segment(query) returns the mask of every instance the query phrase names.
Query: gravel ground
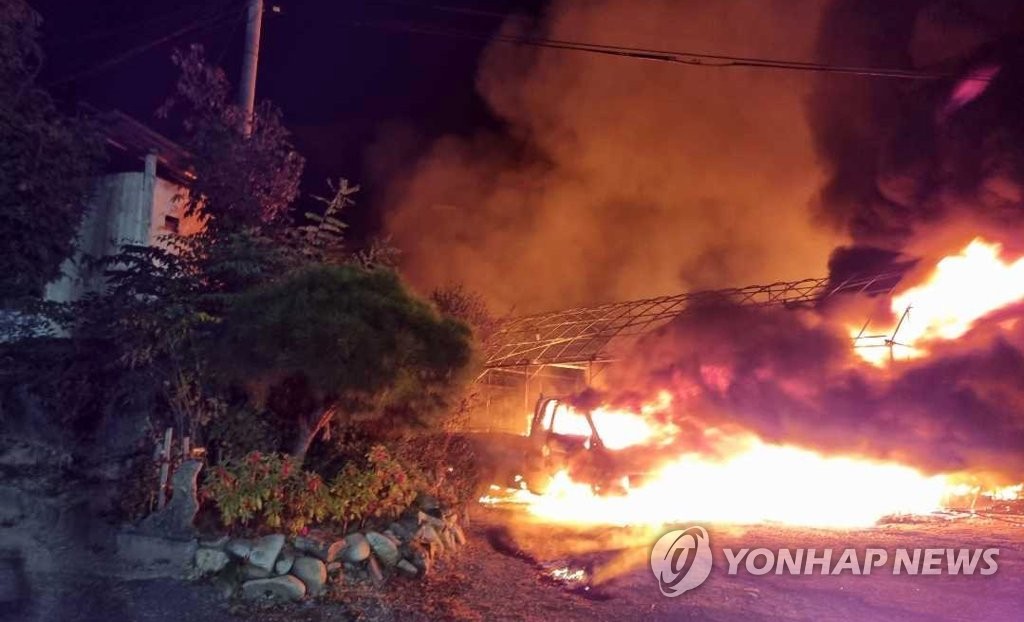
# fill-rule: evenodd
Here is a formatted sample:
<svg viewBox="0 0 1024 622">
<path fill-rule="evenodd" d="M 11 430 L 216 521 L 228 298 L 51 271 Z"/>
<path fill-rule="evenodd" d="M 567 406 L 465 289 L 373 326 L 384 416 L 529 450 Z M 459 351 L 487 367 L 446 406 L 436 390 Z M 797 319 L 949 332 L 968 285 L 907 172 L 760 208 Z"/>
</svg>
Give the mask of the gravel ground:
<svg viewBox="0 0 1024 622">
<path fill-rule="evenodd" d="M 59 620 L 69 622 L 136 620 L 147 622 L 233 622 L 239 620 L 305 622 L 360 620 L 375 622 L 434 620 L 584 620 L 591 622 L 630 620 L 897 620 L 904 622 L 932 620 L 1024 620 L 1024 518 L 1015 523 L 993 519 L 973 518 L 842 531 L 763 527 L 747 529 L 709 527 L 716 565 L 706 584 L 678 598 L 662 597 L 648 565 L 649 546 L 654 533 L 614 528 L 581 530 L 529 524 L 517 511 L 481 508 L 474 513 L 469 543 L 456 557 L 445 560 L 424 583 L 397 579 L 381 590 L 366 586 L 344 586 L 339 600 L 265 609 L 246 608 L 223 600 L 214 587 L 167 579 L 115 581 L 82 575 L 38 577 L 33 581 L 33 599 L 18 611 L 0 612 L 0 620 Z M 887 548 L 1000 547 L 999 570 L 994 576 L 893 576 L 887 573 L 868 576 L 727 576 L 719 547 L 782 548 L 808 547 L 842 549 L 850 546 Z M 567 584 L 550 579 L 550 570 L 561 567 L 585 569 L 588 581 Z"/>
</svg>

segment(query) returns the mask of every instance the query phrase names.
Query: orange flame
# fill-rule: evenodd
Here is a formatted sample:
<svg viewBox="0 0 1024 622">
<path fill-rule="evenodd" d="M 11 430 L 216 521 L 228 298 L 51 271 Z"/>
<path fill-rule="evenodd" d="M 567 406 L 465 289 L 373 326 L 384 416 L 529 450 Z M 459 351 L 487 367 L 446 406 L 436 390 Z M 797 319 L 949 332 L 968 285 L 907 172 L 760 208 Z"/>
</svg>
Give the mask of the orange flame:
<svg viewBox="0 0 1024 622">
<path fill-rule="evenodd" d="M 976 238 L 958 253 L 945 257 L 938 262 L 926 281 L 894 296 L 891 302 L 891 309 L 895 317 L 900 318 L 906 314 L 902 322 L 892 324 L 884 332 L 899 348 L 893 352 L 895 358 L 918 358 L 929 354 L 928 345 L 937 341 L 953 340 L 965 334 L 982 317 L 1009 304 L 1024 300 L 1024 257 L 1008 263 L 1000 257 L 1002 245 Z M 876 365 L 880 365 L 890 358 L 889 349 L 880 347 L 857 347 L 856 352 L 865 360 Z M 862 337 L 857 346 L 879 346 L 885 344 Z M 857 337 L 860 328 L 851 329 L 851 336 Z"/>
<path fill-rule="evenodd" d="M 956 498 L 984 496 L 994 500 L 1015 500 L 1021 496 L 1022 484 L 987 490 L 976 484 L 963 483 L 964 474 L 926 475 L 908 465 L 853 456 L 830 456 L 799 447 L 766 443 L 751 432 L 727 433 L 711 427 L 703 432 L 708 453 L 686 452 L 663 463 L 632 486 L 626 476 L 619 494 L 600 494 L 591 483 L 574 480 L 567 470 L 558 471 L 542 495 L 524 489 L 504 491 L 499 487 L 479 501 L 486 504 L 516 503 L 524 505 L 530 514 L 546 522 L 591 525 L 661 525 L 671 523 L 703 521 L 734 524 L 775 523 L 804 526 L 841 528 L 870 526 L 887 516 L 930 513 L 945 508 Z M 595 426 L 608 449 L 634 446 L 663 447 L 678 435 L 677 427 L 658 421 L 671 404 L 671 395 L 662 392 L 656 401 L 635 411 L 600 408 L 593 410 Z M 565 406 L 553 432 L 586 436 L 591 433 L 584 415 Z"/>
<path fill-rule="evenodd" d="M 908 466 L 849 457 L 828 457 L 803 448 L 766 444 L 752 434 L 722 440 L 738 449 L 722 460 L 696 454 L 685 454 L 659 468 L 643 484 L 620 495 L 600 496 L 588 484 L 573 481 L 565 471 L 559 472 L 545 494 L 538 495 L 523 490 L 514 492 L 511 501 L 525 504 L 531 514 L 548 522 L 583 524 L 652 525 L 686 521 L 702 521 L 743 524 L 767 522 L 817 527 L 852 527 L 870 525 L 887 515 L 931 512 L 940 509 L 952 483 L 948 475 L 927 476 Z M 487 497 L 484 502 L 499 502 L 500 497 Z"/>
<path fill-rule="evenodd" d="M 677 432 L 676 425 L 669 423 L 660 425 L 651 420 L 654 415 L 665 411 L 671 405 L 671 394 L 661 391 L 656 401 L 642 406 L 638 412 L 601 406 L 591 411 L 590 415 L 606 448 L 614 450 L 640 445 L 664 445 L 671 441 Z M 563 404 L 563 409 L 555 419 L 552 431 L 559 434 L 578 436 L 589 436 L 591 432 L 585 415 Z"/>
<path fill-rule="evenodd" d="M 505 496 L 488 496 L 480 500 L 486 503 L 512 502 L 525 504 L 531 514 L 545 521 L 580 524 L 650 525 L 699 521 L 744 524 L 768 522 L 817 527 L 867 527 L 890 515 L 927 513 L 945 508 L 950 500 L 965 496 L 984 496 L 997 502 L 1021 499 L 1024 483 L 985 491 L 979 485 L 960 483 L 961 475 L 945 474 L 927 475 L 907 465 L 852 456 L 827 456 L 809 449 L 766 443 L 752 433 L 725 434 L 711 428 L 705 431 L 707 445 L 716 449 L 708 454 L 684 453 L 659 466 L 636 487 L 624 481 L 624 494 L 599 495 L 589 483 L 573 480 L 567 470 L 558 472 L 544 495 L 518 489 Z M 898 320 L 885 333 L 902 347 L 901 358 L 926 356 L 932 343 L 960 338 L 981 318 L 1007 305 L 1024 300 L 1024 257 L 1009 262 L 1001 259 L 1001 245 L 976 238 L 958 253 L 942 258 L 925 280 L 892 297 L 891 309 Z M 677 437 L 679 429 L 657 416 L 668 409 L 672 397 L 662 393 L 655 402 L 635 412 L 598 407 L 591 416 L 606 448 L 613 450 L 634 446 L 665 447 Z M 569 414 L 556 420 L 555 433 L 589 436 L 590 430 L 585 416 L 567 409 Z M 857 353 L 870 363 L 881 364 L 890 357 L 889 348 L 857 348 Z"/>
</svg>

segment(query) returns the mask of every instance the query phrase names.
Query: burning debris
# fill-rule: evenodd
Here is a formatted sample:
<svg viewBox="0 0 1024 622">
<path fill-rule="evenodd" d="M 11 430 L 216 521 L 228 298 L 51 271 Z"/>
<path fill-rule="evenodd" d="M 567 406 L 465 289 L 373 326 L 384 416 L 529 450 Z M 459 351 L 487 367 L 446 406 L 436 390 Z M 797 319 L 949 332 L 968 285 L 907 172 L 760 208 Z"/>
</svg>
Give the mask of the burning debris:
<svg viewBox="0 0 1024 622">
<path fill-rule="evenodd" d="M 908 288 L 892 297 L 890 306 L 893 316 L 899 318 L 895 325 L 885 327 L 881 336 L 864 336 L 867 325 L 851 330 L 861 356 L 870 362 L 880 364 L 890 360 L 922 357 L 928 355 L 928 343 L 956 340 L 969 331 L 979 319 L 1024 299 L 1024 256 L 1007 262 L 1001 257 L 1002 245 L 976 238 L 959 252 L 942 258 L 926 281 Z M 1006 322 L 1015 323 L 1011 317 Z"/>
</svg>

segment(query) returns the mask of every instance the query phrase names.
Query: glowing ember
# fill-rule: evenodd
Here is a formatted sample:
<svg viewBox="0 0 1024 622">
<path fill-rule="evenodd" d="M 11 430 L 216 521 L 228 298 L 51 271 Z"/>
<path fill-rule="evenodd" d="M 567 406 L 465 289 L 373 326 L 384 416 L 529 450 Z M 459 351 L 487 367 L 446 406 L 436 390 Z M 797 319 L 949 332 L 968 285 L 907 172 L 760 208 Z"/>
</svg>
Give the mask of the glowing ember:
<svg viewBox="0 0 1024 622">
<path fill-rule="evenodd" d="M 587 580 L 587 574 L 585 570 L 581 568 L 560 567 L 554 569 L 549 572 L 549 575 L 552 579 L 563 582 L 581 582 Z"/>
<path fill-rule="evenodd" d="M 884 516 L 903 513 L 926 513 L 940 508 L 949 483 L 945 476 L 925 476 L 910 467 L 843 457 L 825 457 L 809 450 L 765 444 L 752 435 L 742 440 L 743 448 L 721 461 L 694 454 L 685 455 L 659 469 L 646 483 L 618 496 L 598 496 L 589 485 L 572 481 L 565 472 L 559 472 L 545 495 L 534 495 L 524 490 L 513 493 L 514 501 L 527 504 L 530 513 L 547 521 L 582 524 L 661 524 L 685 521 L 703 521 L 745 524 L 769 522 L 808 526 L 847 527 L 871 525 Z"/>
<path fill-rule="evenodd" d="M 926 355 L 928 342 L 956 339 L 971 329 L 975 322 L 986 315 L 1009 304 L 1024 300 L 1024 257 L 1008 263 L 1000 258 L 1001 245 L 976 238 L 958 254 L 948 256 L 939 261 L 928 280 L 893 297 L 890 309 L 898 319 L 910 308 L 902 322 L 883 331 L 901 347 L 894 352 L 898 358 L 912 358 Z M 878 347 L 858 347 L 856 353 L 869 362 L 879 365 L 889 359 L 889 349 Z M 884 344 L 863 342 L 857 344 L 863 346 Z M 860 328 L 850 331 L 854 337 L 858 334 Z"/>
</svg>

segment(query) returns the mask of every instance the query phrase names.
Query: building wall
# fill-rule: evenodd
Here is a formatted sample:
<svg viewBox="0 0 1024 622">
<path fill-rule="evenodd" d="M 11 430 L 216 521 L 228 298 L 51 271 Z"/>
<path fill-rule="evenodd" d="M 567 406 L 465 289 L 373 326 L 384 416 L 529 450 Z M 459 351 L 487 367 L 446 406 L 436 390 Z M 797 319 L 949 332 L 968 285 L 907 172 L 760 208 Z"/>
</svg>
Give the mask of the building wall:
<svg viewBox="0 0 1024 622">
<path fill-rule="evenodd" d="M 185 217 L 180 202 L 175 198 L 187 196 L 187 188 L 158 177 L 155 184 L 153 205 L 149 236 L 149 244 L 155 244 L 161 236 L 170 233 L 178 233 L 182 235 L 189 235 L 203 231 L 203 223 L 196 217 Z M 168 218 L 172 218 L 177 224 L 177 229 L 171 228 Z"/>
<path fill-rule="evenodd" d="M 46 299 L 62 302 L 77 300 L 88 293 L 97 291 L 101 284 L 100 278 L 89 270 L 86 259 L 115 254 L 123 244 L 154 244 L 162 234 L 170 233 L 168 216 L 177 220 L 179 233 L 190 233 L 202 228 L 194 220 L 181 217 L 181 209 L 174 198 L 184 190 L 181 186 L 155 176 L 155 162 L 151 165 L 147 162 L 146 170 L 105 175 L 97 178 L 87 206 L 87 212 L 78 235 L 75 254 L 62 265 L 62 277 L 46 287 Z"/>
</svg>

